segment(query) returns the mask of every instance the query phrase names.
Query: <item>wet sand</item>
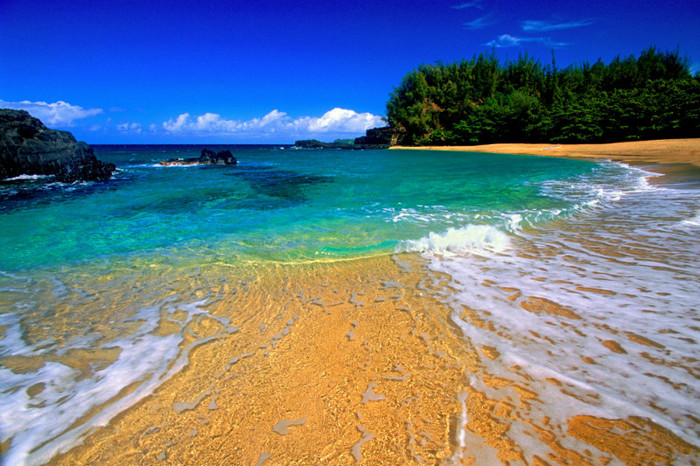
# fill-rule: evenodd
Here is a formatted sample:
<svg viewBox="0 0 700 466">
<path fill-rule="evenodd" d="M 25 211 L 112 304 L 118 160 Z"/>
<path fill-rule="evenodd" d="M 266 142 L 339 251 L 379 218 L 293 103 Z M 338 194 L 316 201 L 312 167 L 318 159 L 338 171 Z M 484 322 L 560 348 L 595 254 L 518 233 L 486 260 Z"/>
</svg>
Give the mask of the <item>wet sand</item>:
<svg viewBox="0 0 700 466">
<path fill-rule="evenodd" d="M 597 144 L 560 144 L 538 143 L 505 143 L 470 146 L 436 146 L 412 147 L 396 146 L 391 149 L 436 150 L 462 151 L 509 154 L 536 155 L 560 157 L 607 159 L 638 165 L 643 164 L 691 164 L 700 167 L 700 138 L 691 139 L 675 139 L 640 141 Z"/>
<path fill-rule="evenodd" d="M 482 380 L 488 387 L 511 385 L 509 395 L 495 400 L 468 382 L 486 360 L 498 359 L 498 353 L 475 349 L 452 320 L 452 310 L 442 303 L 450 292 L 451 277 L 430 271 L 421 257 L 409 254 L 330 264 L 271 266 L 256 271 L 254 279 L 229 279 L 218 292 L 223 297 L 206 309 L 214 315 L 231 318 L 235 331 L 208 317 L 196 320 L 185 331 L 188 337 L 183 346 L 202 341 L 190 354 L 189 365 L 149 396 L 96 431 L 81 445 L 52 460 L 55 464 L 379 464 L 495 464 L 513 461 L 531 464 L 605 464 L 616 459 L 630 464 L 667 462 L 676 455 L 698 455 L 698 451 L 668 431 L 643 418 L 613 419 L 579 416 L 569 419 L 566 425 L 554 425 L 549 418 L 524 417 L 530 405 L 548 402 L 538 394 L 498 376 Z M 514 430 L 517 422 L 530 424 L 550 453 L 545 456 L 524 457 L 522 447 L 504 433 Z M 179 327 L 162 317 L 160 332 L 163 336 Z M 215 284 L 225 270 L 201 270 Z M 532 300 L 533 312 L 550 312 L 548 305 Z"/>
<path fill-rule="evenodd" d="M 468 362 L 458 330 L 449 323 L 449 311 L 431 296 L 432 280 L 420 272 L 404 272 L 389 257 L 346 263 L 261 270 L 258 279 L 237 284 L 210 312 L 232 318 L 239 331 L 201 345 L 191 353 L 189 366 L 158 389 L 156 393 L 113 420 L 108 427 L 98 430 L 85 444 L 54 460 L 59 464 L 138 464 L 164 462 L 176 464 L 255 464 L 269 458 L 269 464 L 310 463 L 351 464 L 361 460 L 371 464 L 380 461 L 402 462 L 422 460 L 433 463 L 449 458 L 453 453 L 461 409 L 457 394 L 463 391 Z M 217 322 L 206 318 L 190 329 L 187 344 L 203 337 L 218 335 L 223 329 Z M 417 257 L 405 267 L 422 269 Z M 169 325 L 164 319 L 162 333 L 167 334 Z"/>
</svg>

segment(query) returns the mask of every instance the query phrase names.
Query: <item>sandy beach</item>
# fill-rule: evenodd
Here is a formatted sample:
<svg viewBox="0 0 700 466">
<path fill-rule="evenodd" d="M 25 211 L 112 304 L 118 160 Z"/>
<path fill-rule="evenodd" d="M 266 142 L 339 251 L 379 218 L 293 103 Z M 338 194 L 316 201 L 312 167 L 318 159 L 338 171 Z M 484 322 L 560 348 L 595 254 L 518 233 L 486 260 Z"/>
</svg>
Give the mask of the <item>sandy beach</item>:
<svg viewBox="0 0 700 466">
<path fill-rule="evenodd" d="M 418 147 L 396 146 L 391 149 L 434 150 L 461 151 L 512 154 L 535 155 L 561 157 L 607 159 L 633 164 L 692 164 L 700 167 L 700 138 L 692 139 L 674 139 L 639 141 L 598 144 L 558 144 L 536 143 L 504 143 L 470 146 L 430 146 Z"/>
<path fill-rule="evenodd" d="M 244 323 L 236 332 L 228 334 L 215 320 L 202 319 L 190 329 L 192 335 L 185 345 L 198 341 L 190 354 L 190 364 L 155 393 L 91 436 L 85 444 L 54 460 L 59 464 L 154 464 L 261 464 L 269 458 L 269 464 L 341 464 L 390 462 L 397 465 L 417 456 L 430 463 L 448 460 L 458 439 L 463 406 L 456 395 L 464 391 L 464 372 L 477 355 L 468 356 L 457 328 L 449 323 L 449 310 L 431 295 L 448 277 L 426 276 L 423 261 L 414 256 L 405 256 L 399 265 L 388 257 L 335 264 L 260 269 L 257 277 L 226 291 L 229 296 L 210 309 L 217 315 L 229 315 L 234 308 Z M 171 321 L 161 320 L 161 333 L 173 332 Z M 494 435 L 496 424 L 484 422 L 484 433 Z"/>
<path fill-rule="evenodd" d="M 260 270 L 256 278 L 232 285 L 233 279 L 220 291 L 227 297 L 207 309 L 215 316 L 229 316 L 234 308 L 242 325 L 236 332 L 207 317 L 188 325 L 189 339 L 182 345 L 192 347 L 188 366 L 148 397 L 93 433 L 83 444 L 50 461 L 56 464 L 285 464 L 504 464 L 527 461 L 521 441 L 512 441 L 516 424 L 529 424 L 548 453 L 547 459 L 535 455 L 535 464 L 606 464 L 616 458 L 628 464 L 663 462 L 672 457 L 697 454 L 696 449 L 666 429 L 644 418 L 610 419 L 578 415 L 562 425 L 538 413 L 536 407 L 547 402 L 543 395 L 505 377 L 485 376 L 481 391 L 468 383 L 470 376 L 482 370 L 486 361 L 498 361 L 499 351 L 487 345 L 480 349 L 468 343 L 452 320 L 451 311 L 442 301 L 450 289 L 450 276 L 429 271 L 421 257 L 408 254 L 357 261 Z M 462 317 L 485 329 L 499 325 L 473 309 L 465 307 Z M 567 310 L 533 296 L 533 305 L 552 317 Z M 574 386 L 549 378 L 543 383 L 566 392 Z M 164 336 L 176 330 L 164 315 L 159 330 Z M 488 391 L 508 389 L 509 396 L 499 398 Z M 504 289 L 510 300 L 520 295 L 517 289 Z M 515 365 L 506 369 L 516 377 L 522 369 Z M 621 336 L 613 349 L 630 344 Z"/>
</svg>

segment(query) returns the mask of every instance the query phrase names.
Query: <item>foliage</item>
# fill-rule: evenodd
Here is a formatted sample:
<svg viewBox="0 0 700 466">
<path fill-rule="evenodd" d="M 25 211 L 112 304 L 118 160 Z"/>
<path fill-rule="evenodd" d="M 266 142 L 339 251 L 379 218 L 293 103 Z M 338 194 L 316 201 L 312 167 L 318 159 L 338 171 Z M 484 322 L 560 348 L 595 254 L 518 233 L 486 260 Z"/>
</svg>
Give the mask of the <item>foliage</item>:
<svg viewBox="0 0 700 466">
<path fill-rule="evenodd" d="M 558 70 L 554 61 L 546 66 L 526 55 L 504 65 L 492 54 L 481 54 L 469 60 L 448 64 L 422 65 L 405 76 L 399 86 L 394 89 L 387 104 L 387 119 L 391 126 L 405 130 L 407 144 L 478 144 L 500 142 L 605 142 L 640 139 L 696 137 L 700 134 L 700 75 L 691 76 L 687 59 L 680 57 L 679 52 L 661 52 L 652 46 L 637 57 L 616 58 L 606 65 L 600 60 Z"/>
</svg>

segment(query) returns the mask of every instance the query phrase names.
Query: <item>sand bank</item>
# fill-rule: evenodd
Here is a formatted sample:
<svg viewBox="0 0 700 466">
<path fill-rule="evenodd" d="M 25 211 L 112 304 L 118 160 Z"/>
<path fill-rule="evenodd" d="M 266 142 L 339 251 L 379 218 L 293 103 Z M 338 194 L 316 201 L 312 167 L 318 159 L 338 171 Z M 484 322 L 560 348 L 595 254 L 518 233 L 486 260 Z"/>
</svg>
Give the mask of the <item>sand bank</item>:
<svg viewBox="0 0 700 466">
<path fill-rule="evenodd" d="M 470 146 L 434 146 L 414 147 L 396 146 L 391 149 L 405 149 L 463 151 L 493 153 L 533 155 L 580 158 L 596 158 L 609 159 L 634 164 L 692 164 L 700 167 L 700 138 L 691 139 L 673 139 L 625 142 L 598 144 L 558 144 L 536 143 L 505 143 Z"/>
</svg>

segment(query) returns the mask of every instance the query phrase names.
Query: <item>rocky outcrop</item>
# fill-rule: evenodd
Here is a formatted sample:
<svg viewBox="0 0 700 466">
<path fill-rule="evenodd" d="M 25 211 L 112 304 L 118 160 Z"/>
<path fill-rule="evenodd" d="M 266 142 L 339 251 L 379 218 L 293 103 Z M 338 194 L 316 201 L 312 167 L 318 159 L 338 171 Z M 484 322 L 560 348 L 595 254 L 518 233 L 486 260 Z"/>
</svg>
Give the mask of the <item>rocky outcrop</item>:
<svg viewBox="0 0 700 466">
<path fill-rule="evenodd" d="M 207 165 L 237 165 L 237 159 L 232 154 L 229 149 L 215 153 L 208 149 L 203 149 L 199 158 L 179 158 L 166 160 L 160 162 L 160 165 L 167 166 Z"/>
<path fill-rule="evenodd" d="M 396 128 L 387 126 L 387 127 L 367 129 L 365 136 L 359 137 L 355 139 L 355 144 L 366 145 L 380 145 L 393 146 L 398 144 L 401 142 L 403 135 L 401 131 Z"/>
<path fill-rule="evenodd" d="M 307 149 L 347 149 L 351 150 L 374 149 L 385 149 L 393 145 L 402 144 L 405 134 L 405 129 L 404 131 L 391 127 L 376 128 L 368 129 L 365 136 L 355 138 L 353 143 L 339 142 L 335 142 L 329 143 L 316 140 L 301 140 L 295 142 L 295 147 Z"/>
<path fill-rule="evenodd" d="M 364 148 L 356 145 L 343 142 L 323 142 L 313 139 L 311 140 L 300 140 L 295 142 L 295 147 L 299 148 L 308 149 L 362 149 Z"/>
<path fill-rule="evenodd" d="M 338 142 L 331 142 L 329 143 L 316 140 L 300 140 L 295 142 L 295 148 L 312 149 L 338 149 L 353 150 L 376 149 L 385 149 L 389 147 L 389 144 L 383 143 L 358 143 L 356 138 L 354 143 Z"/>
<path fill-rule="evenodd" d="M 103 181 L 109 179 L 116 168 L 114 164 L 102 162 L 96 158 L 92 149 L 85 142 L 78 142 L 70 132 L 49 129 L 38 119 L 30 116 L 28 112 L 21 110 L 0 109 L 0 179 L 12 178 L 21 175 L 55 175 L 57 180 L 63 182 L 86 181 Z"/>
</svg>

